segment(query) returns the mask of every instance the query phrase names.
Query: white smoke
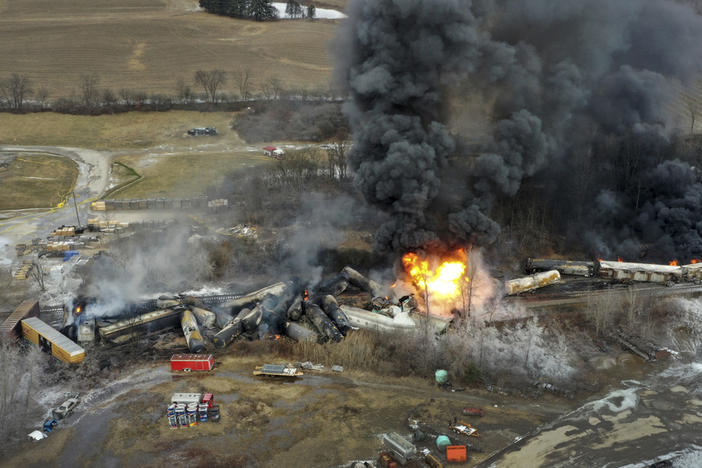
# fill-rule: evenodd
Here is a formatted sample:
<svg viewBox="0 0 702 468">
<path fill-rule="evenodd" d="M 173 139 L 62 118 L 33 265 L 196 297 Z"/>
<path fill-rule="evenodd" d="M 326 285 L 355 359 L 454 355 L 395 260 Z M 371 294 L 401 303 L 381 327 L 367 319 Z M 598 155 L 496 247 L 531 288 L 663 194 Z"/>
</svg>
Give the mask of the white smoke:
<svg viewBox="0 0 702 468">
<path fill-rule="evenodd" d="M 90 281 L 84 292 L 85 296 L 97 299 L 96 303 L 88 305 L 86 313 L 97 317 L 118 315 L 130 304 L 147 297 L 154 297 L 168 290 L 173 294 L 187 289 L 191 289 L 200 282 L 208 278 L 212 270 L 207 251 L 201 236 L 191 236 L 189 227 L 172 225 L 162 231 L 139 232 L 132 238 L 112 248 L 109 256 L 103 256 L 94 263 L 89 276 Z"/>
</svg>

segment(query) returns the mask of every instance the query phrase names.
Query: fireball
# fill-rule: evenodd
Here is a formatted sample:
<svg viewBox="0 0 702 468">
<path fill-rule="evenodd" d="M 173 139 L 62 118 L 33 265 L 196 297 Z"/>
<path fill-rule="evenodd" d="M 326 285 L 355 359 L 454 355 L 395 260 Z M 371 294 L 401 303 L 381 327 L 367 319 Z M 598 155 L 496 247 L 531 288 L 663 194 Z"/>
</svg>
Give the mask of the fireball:
<svg viewBox="0 0 702 468">
<path fill-rule="evenodd" d="M 433 295 L 448 299 L 455 298 L 461 294 L 461 288 L 463 283 L 469 279 L 465 277 L 466 265 L 465 254 L 462 249 L 456 253 L 455 257 L 463 257 L 463 259 L 453 259 L 435 262 L 439 265 L 433 268 L 429 260 L 419 258 L 417 254 L 412 252 L 403 256 L 402 261 L 405 271 L 409 274 L 417 288 L 424 290 Z"/>
</svg>

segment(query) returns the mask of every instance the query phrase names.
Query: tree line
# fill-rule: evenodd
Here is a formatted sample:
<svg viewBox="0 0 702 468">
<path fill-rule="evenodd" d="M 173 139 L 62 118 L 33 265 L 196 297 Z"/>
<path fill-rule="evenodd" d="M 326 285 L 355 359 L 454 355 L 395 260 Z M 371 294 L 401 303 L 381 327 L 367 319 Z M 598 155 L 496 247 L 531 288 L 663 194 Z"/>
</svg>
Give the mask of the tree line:
<svg viewBox="0 0 702 468">
<path fill-rule="evenodd" d="M 199 0 L 199 6 L 209 13 L 236 18 L 247 19 L 251 19 L 257 21 L 268 21 L 278 19 L 278 11 L 272 4 L 271 0 Z M 311 4 L 304 9 L 300 3 L 295 0 L 288 0 L 286 6 L 286 14 L 292 19 L 306 17 L 311 19 L 315 17 L 316 11 L 315 5 Z"/>
<path fill-rule="evenodd" d="M 191 81 L 178 78 L 173 94 L 149 93 L 140 90 L 125 88 L 115 90 L 101 86 L 101 77 L 97 74 L 84 74 L 79 77 L 76 89 L 68 96 L 58 97 L 50 101 L 50 92 L 44 87 L 35 88 L 32 81 L 28 76 L 15 73 L 4 78 L 0 77 L 0 111 L 22 112 L 43 111 L 54 111 L 63 113 L 94 114 L 124 111 L 142 108 L 153 110 L 167 110 L 177 106 L 201 107 L 206 106 L 219 106 L 223 104 L 240 104 L 253 100 L 276 100 L 283 99 L 305 101 L 311 100 L 322 101 L 335 99 L 339 94 L 331 89 L 319 89 L 315 90 L 286 87 L 280 79 L 274 76 L 269 77 L 258 83 L 254 83 L 250 69 L 242 68 L 229 73 L 221 69 L 196 71 Z M 225 92 L 223 87 L 229 83 L 234 92 Z"/>
</svg>

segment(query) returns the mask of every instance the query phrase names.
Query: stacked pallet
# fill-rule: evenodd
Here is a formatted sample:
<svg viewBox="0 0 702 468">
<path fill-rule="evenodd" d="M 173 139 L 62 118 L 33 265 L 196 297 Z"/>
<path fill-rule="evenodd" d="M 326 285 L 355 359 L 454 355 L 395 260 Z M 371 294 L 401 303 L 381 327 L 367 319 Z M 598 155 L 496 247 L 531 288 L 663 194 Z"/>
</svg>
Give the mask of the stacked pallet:
<svg viewBox="0 0 702 468">
<path fill-rule="evenodd" d="M 15 273 L 14 278 L 20 280 L 26 280 L 28 277 L 31 270 L 33 266 L 31 262 L 31 260 L 25 260 L 23 263 Z"/>
<path fill-rule="evenodd" d="M 75 226 L 63 226 L 59 228 L 58 228 L 51 233 L 50 236 L 57 237 L 61 236 L 66 237 L 71 237 L 76 235 L 75 229 L 76 230 Z"/>
</svg>

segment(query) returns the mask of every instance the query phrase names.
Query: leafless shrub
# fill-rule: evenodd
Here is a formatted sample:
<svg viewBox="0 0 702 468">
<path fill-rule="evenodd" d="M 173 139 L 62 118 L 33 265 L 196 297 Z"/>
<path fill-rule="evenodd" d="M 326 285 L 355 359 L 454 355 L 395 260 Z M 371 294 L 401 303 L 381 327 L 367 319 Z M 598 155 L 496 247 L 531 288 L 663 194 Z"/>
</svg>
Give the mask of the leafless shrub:
<svg viewBox="0 0 702 468">
<path fill-rule="evenodd" d="M 586 316 L 593 325 L 597 336 L 605 335 L 611 333 L 613 324 L 615 323 L 615 318 L 621 309 L 621 302 L 618 295 L 610 293 L 604 294 L 595 294 L 588 296 L 586 307 Z"/>
<path fill-rule="evenodd" d="M 6 339 L 0 342 L 0 438 L 5 441 L 12 440 L 18 440 L 27 433 L 27 423 L 30 419 L 40 417 L 41 410 L 32 398 L 40 387 L 40 380 L 44 375 L 47 356 L 40 351 L 38 347 L 30 346 L 24 350 L 14 343 L 8 342 Z M 0 448 L 0 454 L 4 450 Z M 3 447 L 8 445 L 3 443 Z"/>
</svg>

